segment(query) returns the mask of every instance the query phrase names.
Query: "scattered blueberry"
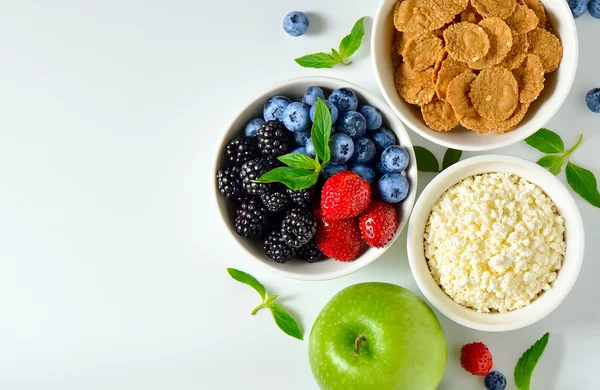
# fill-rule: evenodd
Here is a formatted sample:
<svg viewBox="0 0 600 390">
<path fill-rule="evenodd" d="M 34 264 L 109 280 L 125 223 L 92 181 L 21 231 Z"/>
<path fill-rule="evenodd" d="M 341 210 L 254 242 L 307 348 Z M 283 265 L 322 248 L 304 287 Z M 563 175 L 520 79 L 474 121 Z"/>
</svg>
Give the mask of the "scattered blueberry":
<svg viewBox="0 0 600 390">
<path fill-rule="evenodd" d="M 379 128 L 382 124 L 383 120 L 381 112 L 376 108 L 372 106 L 368 105 L 363 105 L 365 106 L 360 107 L 359 112 L 365 117 L 367 124 L 367 130 L 374 130 Z"/>
<path fill-rule="evenodd" d="M 256 118 L 249 121 L 244 130 L 244 135 L 249 136 L 256 136 L 256 134 L 260 128 L 261 126 L 265 121 L 261 118 Z"/>
<path fill-rule="evenodd" d="M 377 172 L 381 174 L 392 173 L 392 172 L 388 170 L 382 165 L 381 160 L 377 160 L 375 164 L 375 168 Z"/>
<path fill-rule="evenodd" d="M 356 138 L 364 136 L 366 132 L 366 121 L 363 115 L 356 111 L 347 111 L 341 118 L 338 126 L 338 130 L 348 135 L 353 138 Z"/>
<path fill-rule="evenodd" d="M 328 100 L 323 101 L 325 102 L 325 103 L 328 107 L 330 111 L 332 122 L 334 125 L 337 121 L 339 112 L 337 108 L 337 106 L 330 101 Z M 316 110 L 316 104 L 311 107 L 310 112 L 310 117 L 311 121 L 314 121 L 314 117 Z"/>
<path fill-rule="evenodd" d="M 377 152 L 381 153 L 389 146 L 396 144 L 396 137 L 392 131 L 385 128 L 380 128 L 369 133 L 369 135 L 373 141 L 375 145 Z"/>
<path fill-rule="evenodd" d="M 263 116 L 265 121 L 276 120 L 282 120 L 282 115 L 285 108 L 291 103 L 290 99 L 284 96 L 274 96 L 269 99 L 265 105 L 263 111 Z"/>
<path fill-rule="evenodd" d="M 586 103 L 588 107 L 591 111 L 596 113 L 600 113 L 600 88 L 594 88 L 587 93 L 586 98 Z"/>
<path fill-rule="evenodd" d="M 321 171 L 321 173 L 325 178 L 329 178 L 334 175 L 340 172 L 348 170 L 347 165 L 344 163 L 327 162 Z"/>
<path fill-rule="evenodd" d="M 343 133 L 339 133 L 334 135 L 330 138 L 329 145 L 331 152 L 331 161 L 340 163 L 348 161 L 352 156 L 355 150 L 354 142 L 351 137 Z"/>
<path fill-rule="evenodd" d="M 375 178 L 375 170 L 371 167 L 367 165 L 361 164 L 356 164 L 352 166 L 350 170 L 356 173 L 357 174 L 370 184 L 372 183 Z"/>
<path fill-rule="evenodd" d="M 383 152 L 381 156 L 381 162 L 383 167 L 387 170 L 393 172 L 401 172 L 407 168 L 409 161 L 409 155 L 405 149 L 397 145 L 393 145 L 387 147 Z"/>
<path fill-rule="evenodd" d="M 600 0 L 590 0 L 589 4 L 588 5 L 588 10 L 591 16 L 597 19 L 600 19 Z"/>
<path fill-rule="evenodd" d="M 321 98 L 322 100 L 326 100 L 326 98 L 324 92 L 320 87 L 316 86 L 312 86 L 307 89 L 302 99 L 302 102 L 307 105 L 312 106 L 317 103 L 317 98 Z"/>
<path fill-rule="evenodd" d="M 308 105 L 298 102 L 292 102 L 285 108 L 282 115 L 282 119 L 283 123 L 287 129 L 293 132 L 305 130 L 310 126 L 309 112 L 310 108 Z"/>
<path fill-rule="evenodd" d="M 293 11 L 286 15 L 283 20 L 283 28 L 286 33 L 291 36 L 298 37 L 306 33 L 308 29 L 309 25 L 309 21 L 307 17 L 304 13 L 297 11 Z"/>
<path fill-rule="evenodd" d="M 305 146 L 308 138 L 310 138 L 310 131 L 311 130 L 307 129 L 305 130 L 293 132 L 293 136 L 296 143 L 297 144 L 301 146 Z"/>
<path fill-rule="evenodd" d="M 308 153 L 305 148 L 305 147 L 300 146 L 302 147 L 298 147 L 291 151 L 293 152 L 290 153 L 295 154 L 300 154 L 307 155 L 308 157 Z"/>
<path fill-rule="evenodd" d="M 581 16 L 587 11 L 589 0 L 567 0 L 569 6 L 572 12 L 574 18 L 577 18 Z"/>
<path fill-rule="evenodd" d="M 329 100 L 336 105 L 340 114 L 342 114 L 348 111 L 355 111 L 358 107 L 358 98 L 356 94 L 351 89 L 347 88 L 341 88 L 333 91 L 330 95 L 328 100 Z"/>
<path fill-rule="evenodd" d="M 304 146 L 308 156 L 314 157 L 316 156 L 316 152 L 314 148 L 314 146 L 312 142 L 312 138 L 310 136 L 309 139 L 308 137 Z"/>
<path fill-rule="evenodd" d="M 405 177 L 398 173 L 387 173 L 382 176 L 378 183 L 378 189 L 382 200 L 388 203 L 397 203 L 405 199 L 408 194 L 409 186 L 409 182 Z"/>
<path fill-rule="evenodd" d="M 486 390 L 504 390 L 508 384 L 504 375 L 498 371 L 490 371 L 485 378 L 484 382 Z"/>
<path fill-rule="evenodd" d="M 372 140 L 366 137 L 362 137 L 355 140 L 354 145 L 354 154 L 351 160 L 354 163 L 358 163 L 362 164 L 370 162 L 374 159 L 376 154 L 376 150 L 375 145 Z"/>
</svg>

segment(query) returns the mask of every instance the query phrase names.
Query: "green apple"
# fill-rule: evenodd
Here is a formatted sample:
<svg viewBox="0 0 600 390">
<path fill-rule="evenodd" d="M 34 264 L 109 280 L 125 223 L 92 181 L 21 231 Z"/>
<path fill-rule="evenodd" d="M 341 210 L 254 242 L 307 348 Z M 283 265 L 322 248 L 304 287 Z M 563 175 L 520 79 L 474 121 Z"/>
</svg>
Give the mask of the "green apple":
<svg viewBox="0 0 600 390">
<path fill-rule="evenodd" d="M 410 291 L 399 286 L 386 283 L 364 283 L 351 286 L 338 293 L 325 306 L 314 323 L 309 339 L 309 361 L 314 376 L 321 389 L 346 390 L 374 390 L 403 389 L 410 390 L 435 390 L 441 381 L 445 369 L 447 357 L 447 344 L 443 330 L 435 314 L 423 300 Z"/>
</svg>

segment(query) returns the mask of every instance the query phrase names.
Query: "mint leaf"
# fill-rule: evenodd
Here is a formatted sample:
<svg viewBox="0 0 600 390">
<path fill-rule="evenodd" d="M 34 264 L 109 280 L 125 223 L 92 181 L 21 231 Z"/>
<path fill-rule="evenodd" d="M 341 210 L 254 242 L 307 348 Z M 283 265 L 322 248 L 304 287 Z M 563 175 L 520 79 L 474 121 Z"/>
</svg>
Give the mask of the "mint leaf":
<svg viewBox="0 0 600 390">
<path fill-rule="evenodd" d="M 268 307 L 272 313 L 274 319 L 279 328 L 284 332 L 289 335 L 300 340 L 303 340 L 302 332 L 299 327 L 295 320 L 282 308 L 278 304 L 273 304 Z"/>
<path fill-rule="evenodd" d="M 339 46 L 339 52 L 343 60 L 351 56 L 360 48 L 363 36 L 364 36 L 364 16 L 355 23 L 350 34 L 343 38 Z"/>
<path fill-rule="evenodd" d="M 287 154 L 282 156 L 278 157 L 278 160 L 291 167 L 296 168 L 305 169 L 314 171 L 317 167 L 316 161 L 310 157 L 302 154 Z"/>
<path fill-rule="evenodd" d="M 549 333 L 546 333 L 531 347 L 521 356 L 515 368 L 514 375 L 514 380 L 518 390 L 530 390 L 530 385 L 531 377 L 537 363 L 544 351 L 549 339 Z"/>
<path fill-rule="evenodd" d="M 560 153 L 564 151 L 564 144 L 560 136 L 554 132 L 548 129 L 542 128 L 535 133 L 529 137 L 525 139 L 526 143 L 544 153 Z"/>
<path fill-rule="evenodd" d="M 332 53 L 333 57 L 335 57 L 338 61 L 339 62 L 343 61 L 342 60 L 342 58 L 340 54 L 336 49 L 332 48 Z"/>
<path fill-rule="evenodd" d="M 538 160 L 537 164 L 543 167 L 548 168 L 549 171 L 555 175 L 558 175 L 560 172 L 564 163 L 564 156 L 558 155 L 547 155 Z"/>
<path fill-rule="evenodd" d="M 462 155 L 462 151 L 449 148 L 445 153 L 443 160 L 442 167 L 442 171 L 459 161 Z"/>
<path fill-rule="evenodd" d="M 416 157 L 418 170 L 422 172 L 439 172 L 439 164 L 436 158 L 433 153 L 428 150 L 424 148 L 419 146 L 415 146 L 414 149 Z"/>
<path fill-rule="evenodd" d="M 251 275 L 239 270 L 232 268 L 226 268 L 230 276 L 237 281 L 247 285 L 255 289 L 260 295 L 264 302 L 266 295 L 266 291 L 264 286 L 256 279 Z"/>
<path fill-rule="evenodd" d="M 341 61 L 327 53 L 320 52 L 303 56 L 294 60 L 301 66 L 307 68 L 331 68 L 335 65 Z"/>
<path fill-rule="evenodd" d="M 329 109 L 325 103 L 321 98 L 317 98 L 316 108 L 311 132 L 311 136 L 317 157 L 322 161 L 321 165 L 323 165 L 330 160 L 330 154 L 329 141 L 331 134 L 332 121 Z"/>
<path fill-rule="evenodd" d="M 266 173 L 254 182 L 265 183 L 269 183 L 278 182 L 282 183 L 292 190 L 299 190 L 309 188 L 317 182 L 319 173 L 317 172 L 311 171 L 304 169 L 284 167 L 278 167 Z"/>
<path fill-rule="evenodd" d="M 594 206 L 600 208 L 600 194 L 597 187 L 597 182 L 593 173 L 588 170 L 577 165 L 569 162 L 566 168 L 566 173 L 567 181 L 574 191 L 580 195 L 584 199 Z"/>
</svg>

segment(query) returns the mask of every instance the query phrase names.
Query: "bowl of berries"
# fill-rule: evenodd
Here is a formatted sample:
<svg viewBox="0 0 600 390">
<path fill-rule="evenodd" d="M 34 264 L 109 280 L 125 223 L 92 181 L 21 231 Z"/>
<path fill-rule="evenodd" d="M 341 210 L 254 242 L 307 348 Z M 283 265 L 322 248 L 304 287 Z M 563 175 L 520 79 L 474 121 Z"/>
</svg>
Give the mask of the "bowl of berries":
<svg viewBox="0 0 600 390">
<path fill-rule="evenodd" d="M 238 114 L 225 131 L 216 152 L 214 170 L 215 199 L 219 216 L 228 234 L 253 259 L 286 277 L 302 280 L 328 280 L 352 273 L 374 261 L 390 247 L 406 225 L 416 198 L 417 172 L 413 147 L 404 126 L 382 99 L 360 87 L 340 79 L 321 77 L 303 77 L 289 80 L 274 86 L 257 97 Z"/>
</svg>

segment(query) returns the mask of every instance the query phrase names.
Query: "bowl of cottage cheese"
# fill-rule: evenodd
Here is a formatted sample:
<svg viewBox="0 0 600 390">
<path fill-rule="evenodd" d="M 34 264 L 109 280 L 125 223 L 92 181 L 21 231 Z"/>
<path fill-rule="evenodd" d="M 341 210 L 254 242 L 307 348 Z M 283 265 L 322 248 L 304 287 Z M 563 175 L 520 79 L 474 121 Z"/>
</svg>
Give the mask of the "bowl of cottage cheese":
<svg viewBox="0 0 600 390">
<path fill-rule="evenodd" d="M 553 311 L 566 297 L 575 283 L 582 265 L 584 249 L 584 233 L 581 215 L 568 189 L 553 175 L 536 164 L 515 157 L 500 155 L 485 155 L 464 160 L 443 171 L 426 187 L 417 201 L 409 223 L 407 245 L 410 267 L 420 289 L 434 307 L 449 318 L 462 325 L 482 331 L 507 331 L 522 328 L 540 320 Z"/>
</svg>

